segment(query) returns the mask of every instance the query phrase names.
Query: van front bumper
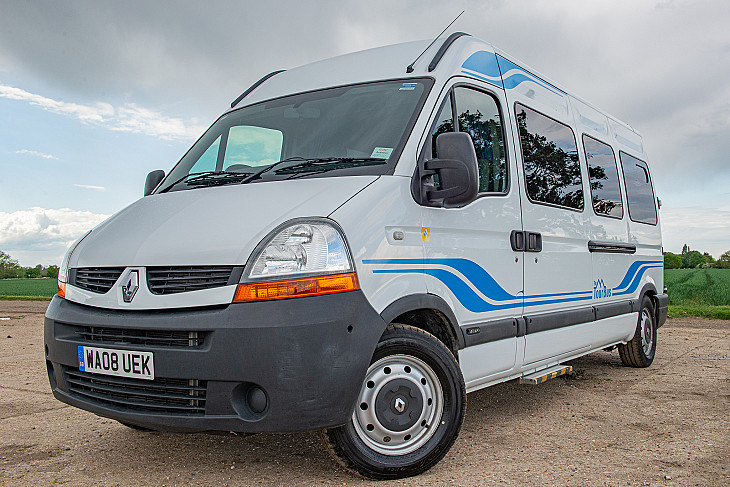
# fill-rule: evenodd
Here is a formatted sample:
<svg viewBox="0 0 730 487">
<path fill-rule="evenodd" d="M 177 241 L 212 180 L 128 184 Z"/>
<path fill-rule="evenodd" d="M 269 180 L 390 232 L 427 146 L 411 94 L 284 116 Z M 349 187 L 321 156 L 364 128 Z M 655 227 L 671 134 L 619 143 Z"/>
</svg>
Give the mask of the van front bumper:
<svg viewBox="0 0 730 487">
<path fill-rule="evenodd" d="M 95 308 L 54 297 L 46 313 L 44 331 L 47 368 L 54 396 L 61 401 L 106 417 L 158 430 L 173 431 L 197 431 L 278 432 L 319 429 L 341 425 L 349 420 L 376 345 L 386 325 L 360 290 L 323 296 L 241 304 L 212 308 L 142 311 L 123 311 Z M 78 371 L 78 349 L 80 345 L 121 350 L 153 352 L 155 380 L 129 379 Z"/>
</svg>

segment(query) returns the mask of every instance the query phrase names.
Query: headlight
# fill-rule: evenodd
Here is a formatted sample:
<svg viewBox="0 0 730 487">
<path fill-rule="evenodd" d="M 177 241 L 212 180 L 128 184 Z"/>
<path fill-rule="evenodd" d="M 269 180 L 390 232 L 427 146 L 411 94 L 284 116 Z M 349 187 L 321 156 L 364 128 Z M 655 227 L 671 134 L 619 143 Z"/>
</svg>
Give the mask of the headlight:
<svg viewBox="0 0 730 487">
<path fill-rule="evenodd" d="M 69 279 L 69 263 L 73 253 L 82 240 L 86 238 L 91 232 L 90 230 L 72 244 L 67 251 L 63 259 L 59 269 L 58 280 L 58 295 L 61 297 L 65 297 L 66 284 Z"/>
<path fill-rule="evenodd" d="M 233 301 L 238 302 L 290 298 L 349 291 L 359 289 L 348 247 L 341 232 L 333 222 L 323 219 L 295 221 L 280 229 L 276 230 L 260 244 L 247 265 Z"/>
</svg>

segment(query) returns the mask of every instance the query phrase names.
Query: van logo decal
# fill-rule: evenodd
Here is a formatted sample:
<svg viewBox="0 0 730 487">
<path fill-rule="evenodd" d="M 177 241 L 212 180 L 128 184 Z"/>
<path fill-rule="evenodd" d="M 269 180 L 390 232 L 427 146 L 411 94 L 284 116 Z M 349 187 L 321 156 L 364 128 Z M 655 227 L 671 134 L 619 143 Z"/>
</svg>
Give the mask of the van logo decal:
<svg viewBox="0 0 730 487">
<path fill-rule="evenodd" d="M 607 298 L 612 296 L 612 289 L 606 287 L 605 283 L 604 283 L 603 279 L 599 279 L 594 282 L 594 289 L 593 293 L 595 299 Z"/>
<path fill-rule="evenodd" d="M 369 259 L 361 261 L 366 265 L 375 265 L 379 266 L 371 271 L 375 274 L 424 274 L 441 281 L 467 310 L 476 313 L 560 303 L 590 300 L 594 298 L 594 291 L 590 290 L 547 294 L 522 295 L 510 293 L 500 286 L 488 272 L 475 262 L 461 258 L 443 258 L 405 259 Z M 649 268 L 663 268 L 663 260 L 647 260 L 635 262 L 630 266 L 620 284 L 613 288 L 606 287 L 606 293 L 614 296 L 634 293 L 642 281 L 644 275 Z"/>
<path fill-rule="evenodd" d="M 124 302 L 129 303 L 131 302 L 139 288 L 139 272 L 136 270 L 132 270 L 127 277 L 125 281 L 127 281 L 122 286 L 122 297 Z"/>
<path fill-rule="evenodd" d="M 422 241 L 425 242 L 430 242 L 430 227 L 422 227 Z"/>
</svg>

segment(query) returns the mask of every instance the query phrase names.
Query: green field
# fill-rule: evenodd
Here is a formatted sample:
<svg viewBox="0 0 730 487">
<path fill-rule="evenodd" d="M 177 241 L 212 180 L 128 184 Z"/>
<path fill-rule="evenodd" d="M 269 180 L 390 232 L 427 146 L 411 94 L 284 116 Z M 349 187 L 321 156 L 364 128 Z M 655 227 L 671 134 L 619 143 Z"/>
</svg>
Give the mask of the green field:
<svg viewBox="0 0 730 487">
<path fill-rule="evenodd" d="M 715 318 L 730 319 L 730 269 L 673 269 L 665 271 L 665 283 L 668 289 L 670 309 L 669 316 L 674 317 L 689 315 L 705 316 Z"/>
<path fill-rule="evenodd" d="M 44 279 L 0 279 L 0 299 L 49 299 L 57 292 L 57 279 L 46 278 Z"/>
</svg>

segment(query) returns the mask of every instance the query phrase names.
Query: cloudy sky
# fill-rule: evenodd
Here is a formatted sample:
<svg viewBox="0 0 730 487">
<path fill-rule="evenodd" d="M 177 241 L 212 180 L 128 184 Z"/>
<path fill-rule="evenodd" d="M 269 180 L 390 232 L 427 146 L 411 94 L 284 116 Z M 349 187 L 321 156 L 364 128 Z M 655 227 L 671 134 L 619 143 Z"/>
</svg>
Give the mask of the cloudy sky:
<svg viewBox="0 0 730 487">
<path fill-rule="evenodd" d="M 357 50 L 434 37 L 462 10 L 467 11 L 450 31 L 461 30 L 492 43 L 583 98 L 634 126 L 643 135 L 661 201 L 665 250 L 679 252 L 683 243 L 717 256 L 730 248 L 730 4 L 727 0 L 527 0 L 419 1 L 415 0 L 223 2 L 101 1 L 3 1 L 0 22 L 0 247 L 25 265 L 59 263 L 67 245 L 84 231 L 141 196 L 145 175 L 152 169 L 170 169 L 191 144 L 237 95 L 266 73 Z"/>
</svg>

